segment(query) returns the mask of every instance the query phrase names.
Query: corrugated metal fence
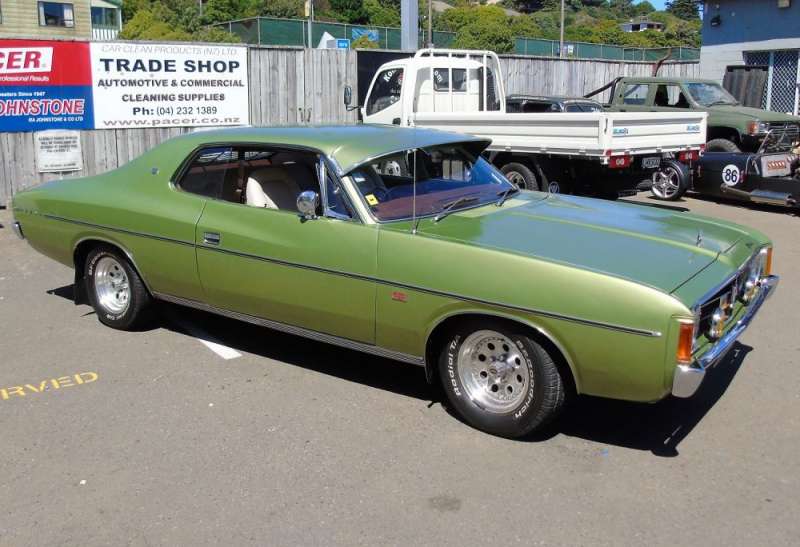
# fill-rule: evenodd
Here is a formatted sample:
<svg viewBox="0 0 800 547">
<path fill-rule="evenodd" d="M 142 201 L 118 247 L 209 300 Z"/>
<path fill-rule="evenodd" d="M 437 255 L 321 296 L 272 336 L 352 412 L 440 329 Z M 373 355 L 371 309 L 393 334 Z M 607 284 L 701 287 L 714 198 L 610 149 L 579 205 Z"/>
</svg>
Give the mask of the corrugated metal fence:
<svg viewBox="0 0 800 547">
<path fill-rule="evenodd" d="M 347 82 L 355 88 L 357 76 L 357 53 L 349 50 L 314 50 L 294 48 L 252 48 L 249 55 L 250 119 L 252 125 L 277 125 L 354 123 L 358 120 L 356 111 L 347 112 L 342 102 L 342 89 Z M 621 75 L 648 75 L 651 69 L 651 64 L 618 62 L 547 59 L 504 55 L 501 59 L 506 77 L 506 93 L 521 93 L 567 95 L 581 95 Z M 123 164 L 167 139 L 192 130 L 188 128 L 140 128 L 111 130 L 89 130 L 81 132 L 84 169 L 64 176 L 85 176 L 101 173 Z M 0 204 L 4 203 L 18 190 L 62 176 L 57 173 L 38 173 L 35 164 L 33 133 L 0 133 Z M 697 76 L 698 64 L 664 64 L 661 75 Z"/>
</svg>

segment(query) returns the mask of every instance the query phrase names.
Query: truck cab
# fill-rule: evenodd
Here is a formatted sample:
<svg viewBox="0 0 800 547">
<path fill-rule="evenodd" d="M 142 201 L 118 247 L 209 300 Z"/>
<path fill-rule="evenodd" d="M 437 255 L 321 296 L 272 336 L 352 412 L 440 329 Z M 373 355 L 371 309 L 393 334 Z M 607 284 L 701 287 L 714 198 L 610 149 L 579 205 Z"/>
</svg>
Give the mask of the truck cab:
<svg viewBox="0 0 800 547">
<path fill-rule="evenodd" d="M 382 65 L 371 83 L 367 96 L 367 100 L 361 112 L 364 123 L 379 124 L 412 125 L 410 114 L 416 112 L 466 112 L 505 111 L 505 101 L 503 85 L 496 77 L 498 73 L 497 57 L 477 54 L 478 59 L 465 54 L 451 54 L 447 56 L 434 56 L 399 59 Z"/>
<path fill-rule="evenodd" d="M 771 151 L 783 151 L 791 149 L 800 139 L 800 117 L 743 106 L 717 82 L 710 80 L 657 77 L 623 77 L 612 82 L 609 109 L 622 112 L 678 112 L 692 110 L 708 113 L 708 139 L 706 151 L 711 152 L 758 152 L 769 133 L 772 137 L 766 141 Z M 607 86 L 598 91 L 606 90 Z"/>
</svg>

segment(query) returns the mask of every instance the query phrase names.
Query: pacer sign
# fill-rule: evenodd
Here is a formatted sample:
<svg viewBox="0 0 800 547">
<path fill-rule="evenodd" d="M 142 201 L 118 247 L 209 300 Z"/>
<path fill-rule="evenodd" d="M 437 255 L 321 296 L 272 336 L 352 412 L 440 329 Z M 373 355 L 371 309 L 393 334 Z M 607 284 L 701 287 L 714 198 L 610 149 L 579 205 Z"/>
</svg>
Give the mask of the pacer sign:
<svg viewBox="0 0 800 547">
<path fill-rule="evenodd" d="M 24 40 L 0 40 L 0 132 L 33 131 L 48 129 L 93 129 L 91 76 L 89 68 L 89 43 Z"/>
<path fill-rule="evenodd" d="M 249 123 L 249 110 L 246 47 L 181 44 L 117 43 L 91 43 L 91 62 L 94 97 L 95 128 L 100 129 L 147 127 L 244 125 Z"/>
</svg>

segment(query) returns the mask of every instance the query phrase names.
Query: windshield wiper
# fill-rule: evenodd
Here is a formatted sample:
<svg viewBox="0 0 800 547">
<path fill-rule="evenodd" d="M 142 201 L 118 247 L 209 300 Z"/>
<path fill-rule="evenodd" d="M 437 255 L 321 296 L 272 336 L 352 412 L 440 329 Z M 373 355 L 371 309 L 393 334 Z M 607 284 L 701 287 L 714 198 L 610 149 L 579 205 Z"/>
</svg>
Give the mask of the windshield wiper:
<svg viewBox="0 0 800 547">
<path fill-rule="evenodd" d="M 519 192 L 519 188 L 515 186 L 511 187 L 498 193 L 497 195 L 500 199 L 496 202 L 496 206 L 500 207 L 504 204 L 508 197 L 515 193 Z"/>
<path fill-rule="evenodd" d="M 723 100 L 719 100 L 713 102 L 706 106 L 712 107 L 711 106 L 723 105 L 727 105 L 736 106 L 737 103 L 733 103 Z"/>
<path fill-rule="evenodd" d="M 453 209 L 459 206 L 478 201 L 478 197 L 474 196 L 463 196 L 448 203 L 443 206 L 443 207 L 438 214 L 434 217 L 433 221 L 438 222 L 450 214 Z"/>
</svg>

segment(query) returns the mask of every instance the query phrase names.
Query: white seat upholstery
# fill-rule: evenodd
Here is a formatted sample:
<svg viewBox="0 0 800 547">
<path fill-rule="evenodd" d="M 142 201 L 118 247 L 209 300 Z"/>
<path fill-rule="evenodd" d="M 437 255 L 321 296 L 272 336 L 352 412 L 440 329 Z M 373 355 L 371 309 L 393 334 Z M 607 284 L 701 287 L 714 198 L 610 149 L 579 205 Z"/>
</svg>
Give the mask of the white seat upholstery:
<svg viewBox="0 0 800 547">
<path fill-rule="evenodd" d="M 294 210 L 296 206 L 296 201 L 300 191 L 300 187 L 289 175 L 287 169 L 282 166 L 270 166 L 251 172 L 246 187 L 246 204 L 250 206 L 286 210 Z"/>
</svg>

